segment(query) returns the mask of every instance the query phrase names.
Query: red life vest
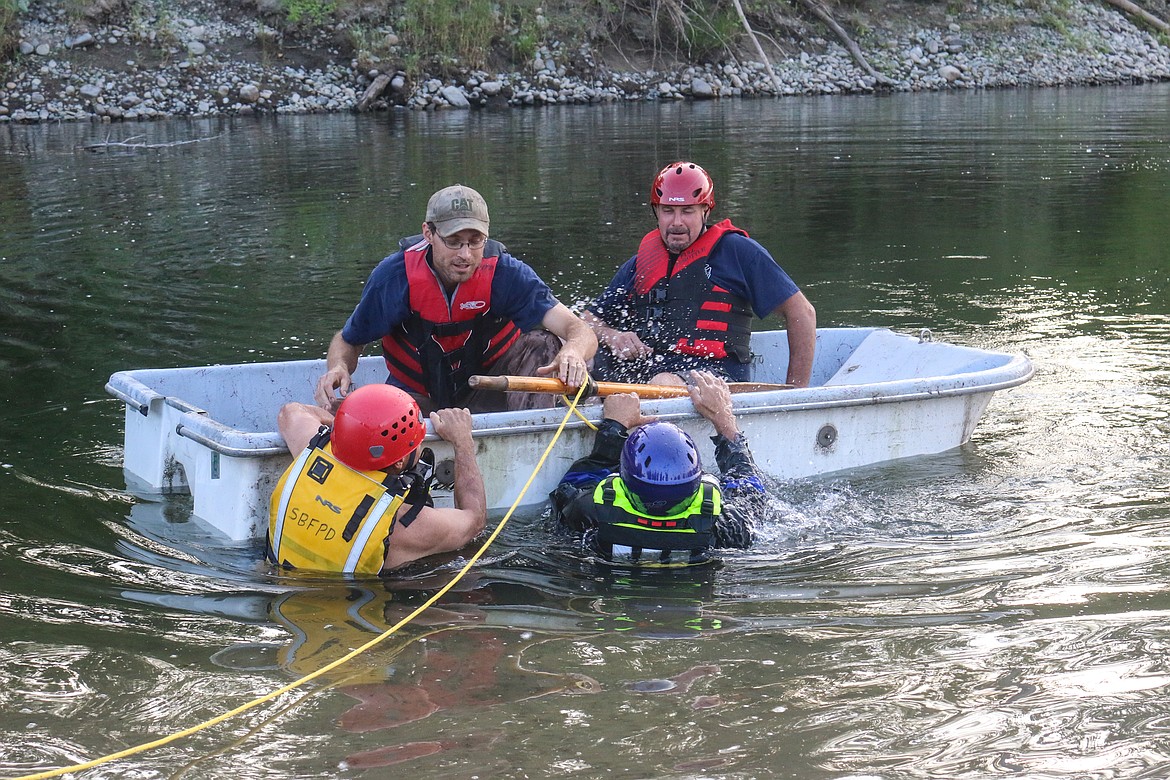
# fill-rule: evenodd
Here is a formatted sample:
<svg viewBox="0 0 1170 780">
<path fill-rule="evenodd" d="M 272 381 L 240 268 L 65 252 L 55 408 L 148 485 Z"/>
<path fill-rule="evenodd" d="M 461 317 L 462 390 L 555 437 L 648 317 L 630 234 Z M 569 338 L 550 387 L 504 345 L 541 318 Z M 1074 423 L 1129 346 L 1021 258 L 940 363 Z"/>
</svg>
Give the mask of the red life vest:
<svg viewBox="0 0 1170 780">
<path fill-rule="evenodd" d="M 646 343 L 658 351 L 717 359 L 732 358 L 741 363 L 751 362 L 750 344 L 752 311 L 748 301 L 709 281 L 709 269 L 705 262 L 725 234 L 748 234 L 725 220 L 706 229 L 699 238 L 680 254 L 671 268 L 669 254 L 658 230 L 651 231 L 642 239 L 635 261 L 633 301 L 631 307 L 632 329 Z"/>
<path fill-rule="evenodd" d="M 381 340 L 389 374 L 410 390 L 429 396 L 437 409 L 460 403 L 470 392 L 468 377 L 482 373 L 503 355 L 520 335 L 520 330 L 511 320 L 494 315 L 491 310 L 491 287 L 502 245 L 488 240 L 484 258 L 471 279 L 458 285 L 449 302 L 441 282 L 427 260 L 428 245 L 424 240 L 404 250 L 411 317 Z"/>
</svg>

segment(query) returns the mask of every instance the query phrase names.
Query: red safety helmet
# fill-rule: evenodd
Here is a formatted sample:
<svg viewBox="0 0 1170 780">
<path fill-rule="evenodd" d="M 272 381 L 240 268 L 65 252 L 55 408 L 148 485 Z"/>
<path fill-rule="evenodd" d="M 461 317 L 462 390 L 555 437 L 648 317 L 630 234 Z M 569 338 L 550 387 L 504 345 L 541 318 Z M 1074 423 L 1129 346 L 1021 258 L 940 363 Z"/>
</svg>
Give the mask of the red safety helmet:
<svg viewBox="0 0 1170 780">
<path fill-rule="evenodd" d="M 383 469 L 401 460 L 415 450 L 422 442 L 426 433 L 426 427 L 417 404 L 409 394 L 393 385 L 365 385 L 350 392 L 342 402 L 336 414 L 330 439 L 333 453 L 337 459 L 354 469 L 365 471 Z"/>
<path fill-rule="evenodd" d="M 713 211 L 715 205 L 713 181 L 704 169 L 691 162 L 681 161 L 670 164 L 660 171 L 653 182 L 650 202 L 652 206 L 664 205 L 702 205 Z"/>
</svg>

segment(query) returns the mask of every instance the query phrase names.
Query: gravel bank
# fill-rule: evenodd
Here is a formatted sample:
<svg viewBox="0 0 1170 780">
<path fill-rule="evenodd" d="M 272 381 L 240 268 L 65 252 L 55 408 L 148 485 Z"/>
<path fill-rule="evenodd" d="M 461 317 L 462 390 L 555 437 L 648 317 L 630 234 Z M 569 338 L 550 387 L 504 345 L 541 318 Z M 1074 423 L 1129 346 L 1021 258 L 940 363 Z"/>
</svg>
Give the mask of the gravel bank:
<svg viewBox="0 0 1170 780">
<path fill-rule="evenodd" d="M 218 16 L 213 5 L 188 5 L 165 19 L 141 20 L 132 27 L 103 26 L 80 30 L 57 9 L 36 9 L 21 29 L 21 52 L 0 88 L 0 122 L 109 121 L 270 113 L 311 113 L 362 110 L 447 110 L 653 100 L 673 100 L 868 93 L 880 89 L 907 91 L 1143 83 L 1170 80 L 1170 48 L 1115 8 L 1094 2 L 1071 2 L 1059 26 L 1046 24 L 1013 2 L 978 4 L 977 16 L 952 18 L 931 27 L 901 21 L 898 26 L 870 28 L 857 40 L 872 66 L 891 83 L 881 86 L 854 61 L 839 40 L 810 40 L 808 50 L 764 64 L 747 61 L 681 66 L 669 71 L 624 71 L 607 67 L 589 47 L 567 48 L 557 42 L 541 47 L 528 69 L 505 73 L 470 71 L 458 79 L 410 79 L 403 73 L 360 68 L 356 61 L 339 61 L 325 33 L 301 49 L 313 53 L 294 63 L 280 47 L 268 46 L 277 33 L 256 22 L 230 22 Z"/>
</svg>

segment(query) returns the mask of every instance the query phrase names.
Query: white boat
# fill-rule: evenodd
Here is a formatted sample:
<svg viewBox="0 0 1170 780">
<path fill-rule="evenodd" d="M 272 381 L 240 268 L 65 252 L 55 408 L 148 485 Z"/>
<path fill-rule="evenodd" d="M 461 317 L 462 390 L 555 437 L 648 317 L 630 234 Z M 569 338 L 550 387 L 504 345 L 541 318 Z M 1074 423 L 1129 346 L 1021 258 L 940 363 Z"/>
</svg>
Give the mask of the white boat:
<svg viewBox="0 0 1170 780">
<path fill-rule="evenodd" d="M 1025 383 L 1034 373 L 1029 358 L 933 341 L 927 330 L 915 337 L 875 328 L 818 329 L 815 362 L 809 388 L 736 394 L 733 403 L 760 467 L 779 480 L 831 473 L 905 457 L 938 453 L 966 443 L 995 392 Z M 122 371 L 112 375 L 105 390 L 125 403 L 124 468 L 128 489 L 139 497 L 156 500 L 167 494 L 192 493 L 194 515 L 234 540 L 265 535 L 271 489 L 292 459 L 275 427 L 277 411 L 286 401 L 312 402 L 313 387 L 325 368 L 323 359 L 279 362 Z M 480 414 L 473 421 L 490 509 L 500 513 L 515 503 L 565 413 L 560 409 Z M 593 433 L 581 418 L 573 418 L 521 500 L 520 506 L 542 503 L 571 463 L 591 448 Z M 782 384 L 789 358 L 785 331 L 754 332 L 752 381 Z M 646 411 L 677 423 L 694 435 L 708 464 L 715 464 L 708 423 L 695 414 L 688 398 L 643 401 Z M 382 383 L 387 373 L 381 357 L 362 357 L 354 380 L 359 384 Z M 452 456 L 450 447 L 431 433 L 426 437 L 442 472 Z M 596 423 L 602 410 L 596 401 L 581 408 L 584 417 Z M 436 502 L 451 501 L 440 490 Z"/>
</svg>

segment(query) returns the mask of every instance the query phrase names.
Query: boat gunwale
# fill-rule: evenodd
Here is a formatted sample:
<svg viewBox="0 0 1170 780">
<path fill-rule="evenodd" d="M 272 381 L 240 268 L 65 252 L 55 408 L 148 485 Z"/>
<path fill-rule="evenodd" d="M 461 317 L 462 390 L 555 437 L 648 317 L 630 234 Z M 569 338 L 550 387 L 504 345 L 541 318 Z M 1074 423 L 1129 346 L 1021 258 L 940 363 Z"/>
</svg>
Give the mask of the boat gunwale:
<svg viewBox="0 0 1170 780">
<path fill-rule="evenodd" d="M 997 392 L 1026 383 L 1034 375 L 1034 366 L 1026 356 L 991 352 L 1011 358 L 1003 365 L 972 372 L 852 385 L 839 385 L 758 392 L 735 396 L 735 413 L 740 416 L 754 416 L 768 413 L 809 411 L 927 400 Z M 177 403 L 141 385 L 151 393 L 182 412 L 186 421 L 176 425 L 176 433 L 222 455 L 238 458 L 261 458 L 289 454 L 277 431 L 248 432 L 229 427 L 209 417 L 205 411 L 184 402 Z M 495 415 L 521 415 L 525 412 L 497 412 L 473 415 L 473 438 L 503 437 L 548 432 L 561 426 L 559 419 L 540 422 L 517 420 L 495 425 Z M 674 420 L 697 419 L 697 413 L 680 408 L 689 401 L 684 398 L 646 401 L 646 410 L 661 419 Z M 229 437 L 258 439 L 256 447 L 235 446 L 213 438 L 214 433 Z M 600 414 L 570 421 L 565 428 L 576 431 L 600 420 Z M 781 398 L 807 394 L 832 394 L 840 397 L 777 403 Z M 429 427 L 425 441 L 442 441 Z M 979 378 L 991 379 L 1003 376 L 997 381 L 977 382 Z M 484 427 L 475 427 L 475 420 L 486 422 Z M 600 413 L 600 407 L 594 406 L 589 409 Z M 922 388 L 927 383 L 933 384 L 931 388 Z"/>
</svg>

